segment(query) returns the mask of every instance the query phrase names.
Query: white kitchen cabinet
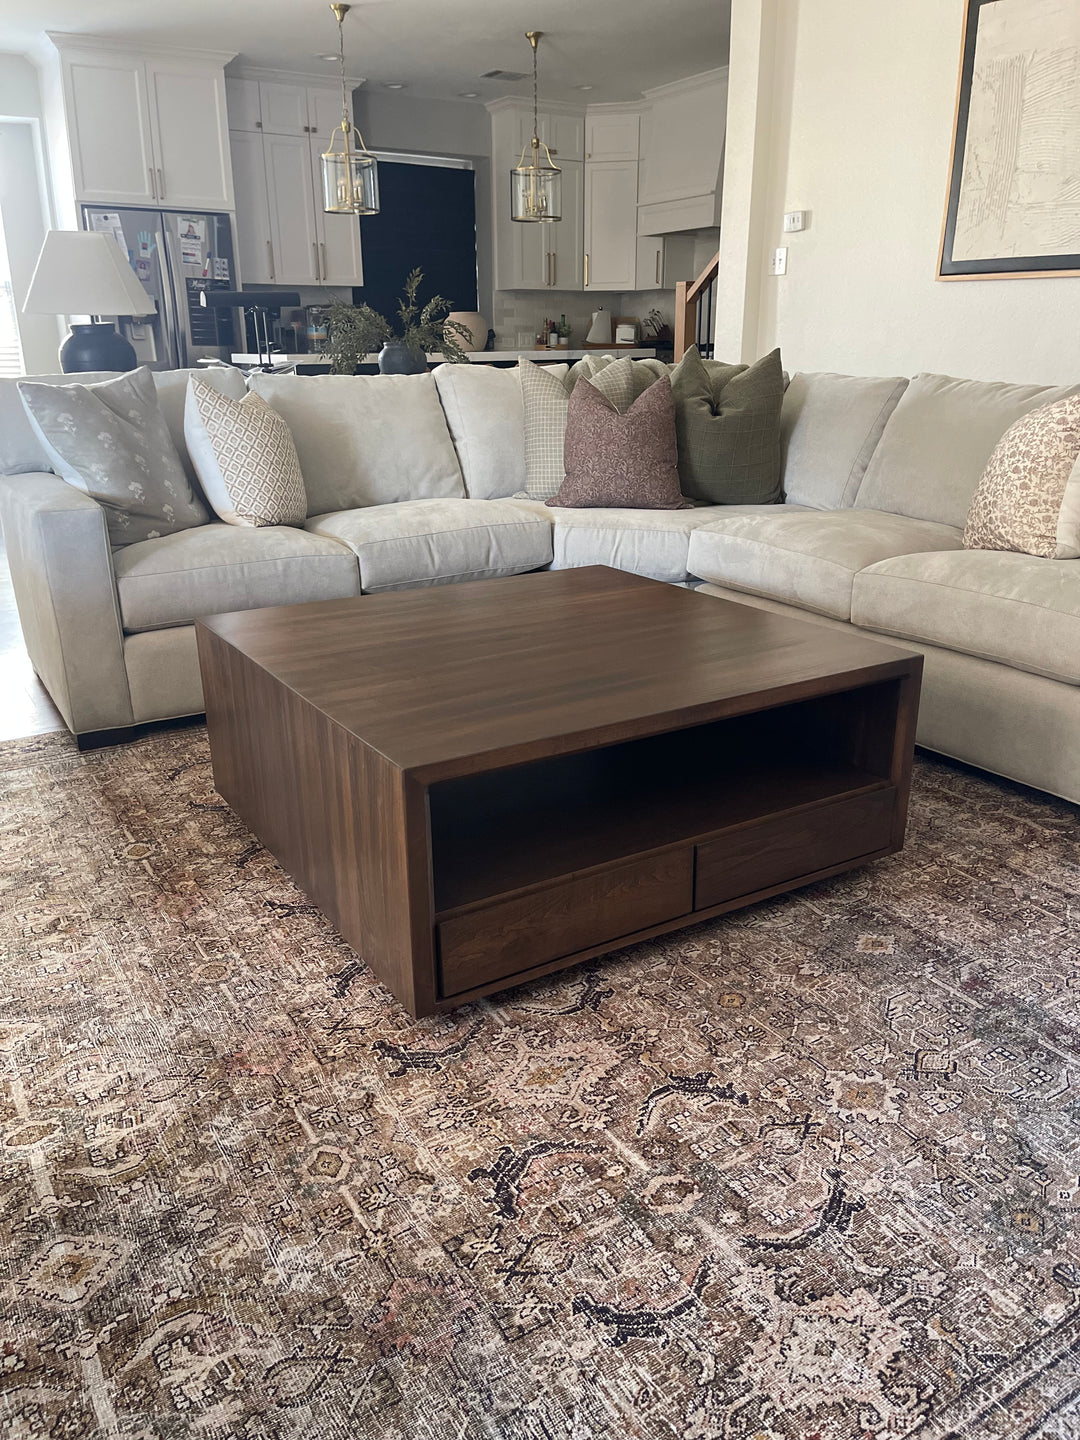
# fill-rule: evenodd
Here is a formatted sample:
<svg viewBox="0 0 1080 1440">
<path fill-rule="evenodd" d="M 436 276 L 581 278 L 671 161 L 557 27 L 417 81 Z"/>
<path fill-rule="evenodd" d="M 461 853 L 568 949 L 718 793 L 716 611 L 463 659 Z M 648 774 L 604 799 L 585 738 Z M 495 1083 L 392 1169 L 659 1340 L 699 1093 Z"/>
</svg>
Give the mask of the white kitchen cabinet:
<svg viewBox="0 0 1080 1440">
<path fill-rule="evenodd" d="M 239 272 L 244 282 L 272 283 L 276 279 L 273 268 L 272 235 L 270 224 L 270 203 L 265 164 L 263 138 L 257 131 L 231 131 L 230 137 L 237 220 L 235 241 Z"/>
<path fill-rule="evenodd" d="M 305 87 L 300 85 L 259 81 L 260 94 L 261 128 L 265 133 L 278 135 L 299 136 L 307 134 L 307 92 Z"/>
<path fill-rule="evenodd" d="M 313 133 L 309 138 L 314 208 L 318 238 L 318 283 L 333 286 L 359 286 L 363 284 L 363 271 L 360 222 L 358 216 L 327 214 L 322 207 L 321 173 L 320 158 L 328 137 Z"/>
<path fill-rule="evenodd" d="M 234 202 L 229 147 L 226 101 L 223 75 L 191 62 L 155 59 L 148 62 L 151 118 L 157 156 L 158 201 L 167 207 L 231 211 Z"/>
<path fill-rule="evenodd" d="M 562 221 L 551 225 L 517 226 L 544 231 L 551 257 L 550 288 L 565 291 L 577 291 L 583 288 L 583 237 L 584 165 L 579 162 L 565 160 L 562 164 Z"/>
<path fill-rule="evenodd" d="M 313 178 L 309 137 L 264 133 L 263 140 L 268 195 L 273 277 L 276 283 L 287 286 L 319 284 L 319 236 L 313 201 Z M 238 212 L 238 231 L 243 223 Z"/>
<path fill-rule="evenodd" d="M 228 116 L 230 133 L 243 132 L 259 132 L 262 128 L 259 81 L 252 79 L 228 76 L 225 81 Z"/>
<path fill-rule="evenodd" d="M 596 106 L 587 111 L 585 125 L 585 160 L 590 161 L 616 161 L 637 160 L 639 156 L 639 139 L 640 109 L 611 108 Z"/>
<path fill-rule="evenodd" d="M 334 129 L 342 123 L 342 102 L 340 88 L 329 88 L 307 87 L 306 91 L 307 103 L 307 122 L 310 134 L 317 135 L 323 142 L 323 148 L 326 148 Z"/>
<path fill-rule="evenodd" d="M 586 162 L 584 181 L 584 288 L 588 290 L 611 291 L 629 291 L 635 289 L 637 269 L 637 246 L 636 225 L 638 168 L 636 160 L 625 161 Z"/>
<path fill-rule="evenodd" d="M 51 35 L 59 53 L 65 125 L 72 158 L 72 174 L 76 201 L 100 204 L 161 205 L 167 208 L 229 210 L 233 201 L 223 67 L 229 55 L 183 50 L 145 50 L 65 35 Z"/>
<path fill-rule="evenodd" d="M 672 289 L 677 281 L 694 279 L 694 266 L 695 238 L 691 235 L 672 235 L 668 236 L 637 236 L 636 282 L 633 288 L 637 291 Z"/>
<path fill-rule="evenodd" d="M 509 185 L 507 189 L 505 214 L 496 213 L 496 288 L 509 290 L 546 289 L 572 291 L 582 289 L 582 235 L 583 167 L 581 163 L 569 161 L 562 166 L 562 220 L 550 223 L 519 223 L 509 219 Z"/>
<path fill-rule="evenodd" d="M 663 225 L 662 229 L 693 228 L 719 223 L 716 214 L 726 122 L 727 71 L 725 67 L 645 92 L 649 102 L 642 125 L 639 203 L 650 212 L 641 229 L 663 218 L 662 205 L 672 205 L 672 223 Z"/>
<path fill-rule="evenodd" d="M 71 153 L 76 198 L 85 202 L 151 206 L 157 202 L 155 164 L 145 63 L 137 53 L 77 50 L 62 56 L 63 99 Z"/>
</svg>

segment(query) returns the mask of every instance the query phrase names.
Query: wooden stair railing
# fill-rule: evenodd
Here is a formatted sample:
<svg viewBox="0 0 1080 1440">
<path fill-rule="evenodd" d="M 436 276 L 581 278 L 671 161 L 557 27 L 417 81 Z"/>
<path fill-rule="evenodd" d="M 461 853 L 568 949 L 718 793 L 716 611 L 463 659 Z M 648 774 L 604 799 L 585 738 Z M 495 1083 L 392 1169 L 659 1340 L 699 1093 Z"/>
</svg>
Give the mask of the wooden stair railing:
<svg viewBox="0 0 1080 1440">
<path fill-rule="evenodd" d="M 693 282 L 681 281 L 676 283 L 674 331 L 674 358 L 676 363 L 691 345 L 696 343 L 703 354 L 711 354 L 714 317 L 715 282 L 718 274 L 720 256 L 718 252 Z"/>
</svg>

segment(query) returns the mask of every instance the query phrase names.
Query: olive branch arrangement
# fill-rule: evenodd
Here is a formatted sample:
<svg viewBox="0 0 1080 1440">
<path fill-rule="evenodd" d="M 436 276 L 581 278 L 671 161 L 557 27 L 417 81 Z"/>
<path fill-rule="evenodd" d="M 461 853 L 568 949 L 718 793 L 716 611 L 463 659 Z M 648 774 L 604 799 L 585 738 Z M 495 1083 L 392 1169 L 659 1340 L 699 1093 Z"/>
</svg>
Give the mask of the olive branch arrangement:
<svg viewBox="0 0 1080 1440">
<path fill-rule="evenodd" d="M 327 352 L 331 359 L 331 374 L 352 374 L 369 353 L 377 353 L 387 342 L 396 341 L 404 344 L 422 362 L 428 352 L 438 352 L 451 363 L 468 363 L 468 356 L 460 343 L 471 339 L 469 329 L 458 322 L 447 319 L 452 303 L 437 294 L 421 307 L 417 297 L 423 277 L 421 268 L 415 268 L 408 276 L 398 305 L 396 326 L 365 303 L 357 306 L 338 300 L 327 306 Z"/>
</svg>

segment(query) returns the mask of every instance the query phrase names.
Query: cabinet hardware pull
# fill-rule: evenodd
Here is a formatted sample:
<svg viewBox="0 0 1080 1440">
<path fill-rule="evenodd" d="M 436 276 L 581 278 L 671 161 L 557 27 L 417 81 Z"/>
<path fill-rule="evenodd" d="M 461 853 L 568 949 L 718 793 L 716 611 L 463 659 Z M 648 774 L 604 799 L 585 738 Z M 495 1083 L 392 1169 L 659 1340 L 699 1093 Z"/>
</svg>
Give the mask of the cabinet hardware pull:
<svg viewBox="0 0 1080 1440">
<path fill-rule="evenodd" d="M 316 242 L 312 242 L 313 255 L 315 278 L 317 282 L 320 278 L 319 266 L 318 247 Z"/>
<path fill-rule="evenodd" d="M 266 242 L 268 255 L 269 277 L 272 282 L 275 278 L 274 267 L 274 259 L 272 245 L 272 241 L 268 239 Z"/>
<path fill-rule="evenodd" d="M 263 129 L 263 123 L 260 118 L 254 122 L 255 128 L 258 129 Z"/>
<path fill-rule="evenodd" d="M 326 248 L 324 242 L 320 242 L 321 262 L 321 273 L 323 281 L 326 281 L 328 273 L 326 257 Z"/>
<path fill-rule="evenodd" d="M 153 198 L 157 200 L 157 190 L 154 178 L 154 171 L 152 167 L 148 167 L 148 173 L 150 181 L 150 186 Z"/>
<path fill-rule="evenodd" d="M 553 287 L 557 287 L 557 252 L 552 252 L 552 283 Z"/>
<path fill-rule="evenodd" d="M 545 286 L 550 287 L 551 283 L 551 252 L 545 252 Z"/>
<path fill-rule="evenodd" d="M 589 284 L 589 255 L 587 251 L 584 256 L 584 286 L 587 288 Z"/>
<path fill-rule="evenodd" d="M 166 191 L 162 169 L 158 168 L 157 172 L 158 178 L 160 195 L 159 198 L 164 201 L 166 197 Z"/>
<path fill-rule="evenodd" d="M 660 265 L 661 267 L 661 252 L 659 247 L 656 253 L 656 262 L 655 281 L 657 286 L 659 286 L 661 282 Z"/>
</svg>

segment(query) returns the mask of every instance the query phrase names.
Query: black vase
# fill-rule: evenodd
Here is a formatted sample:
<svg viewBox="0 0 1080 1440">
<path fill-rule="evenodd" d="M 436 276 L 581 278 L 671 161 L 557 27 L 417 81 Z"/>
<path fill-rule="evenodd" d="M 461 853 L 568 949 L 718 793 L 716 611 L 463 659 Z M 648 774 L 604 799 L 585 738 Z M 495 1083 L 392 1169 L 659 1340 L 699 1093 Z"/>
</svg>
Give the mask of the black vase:
<svg viewBox="0 0 1080 1440">
<path fill-rule="evenodd" d="M 74 373 L 97 371 L 130 371 L 137 367 L 138 361 L 133 347 L 108 321 L 72 325 L 70 334 L 61 347 L 59 354 L 62 373 Z"/>
<path fill-rule="evenodd" d="M 425 373 L 428 368 L 425 357 L 417 356 L 403 341 L 387 341 L 378 355 L 379 373 L 408 375 Z"/>
</svg>

